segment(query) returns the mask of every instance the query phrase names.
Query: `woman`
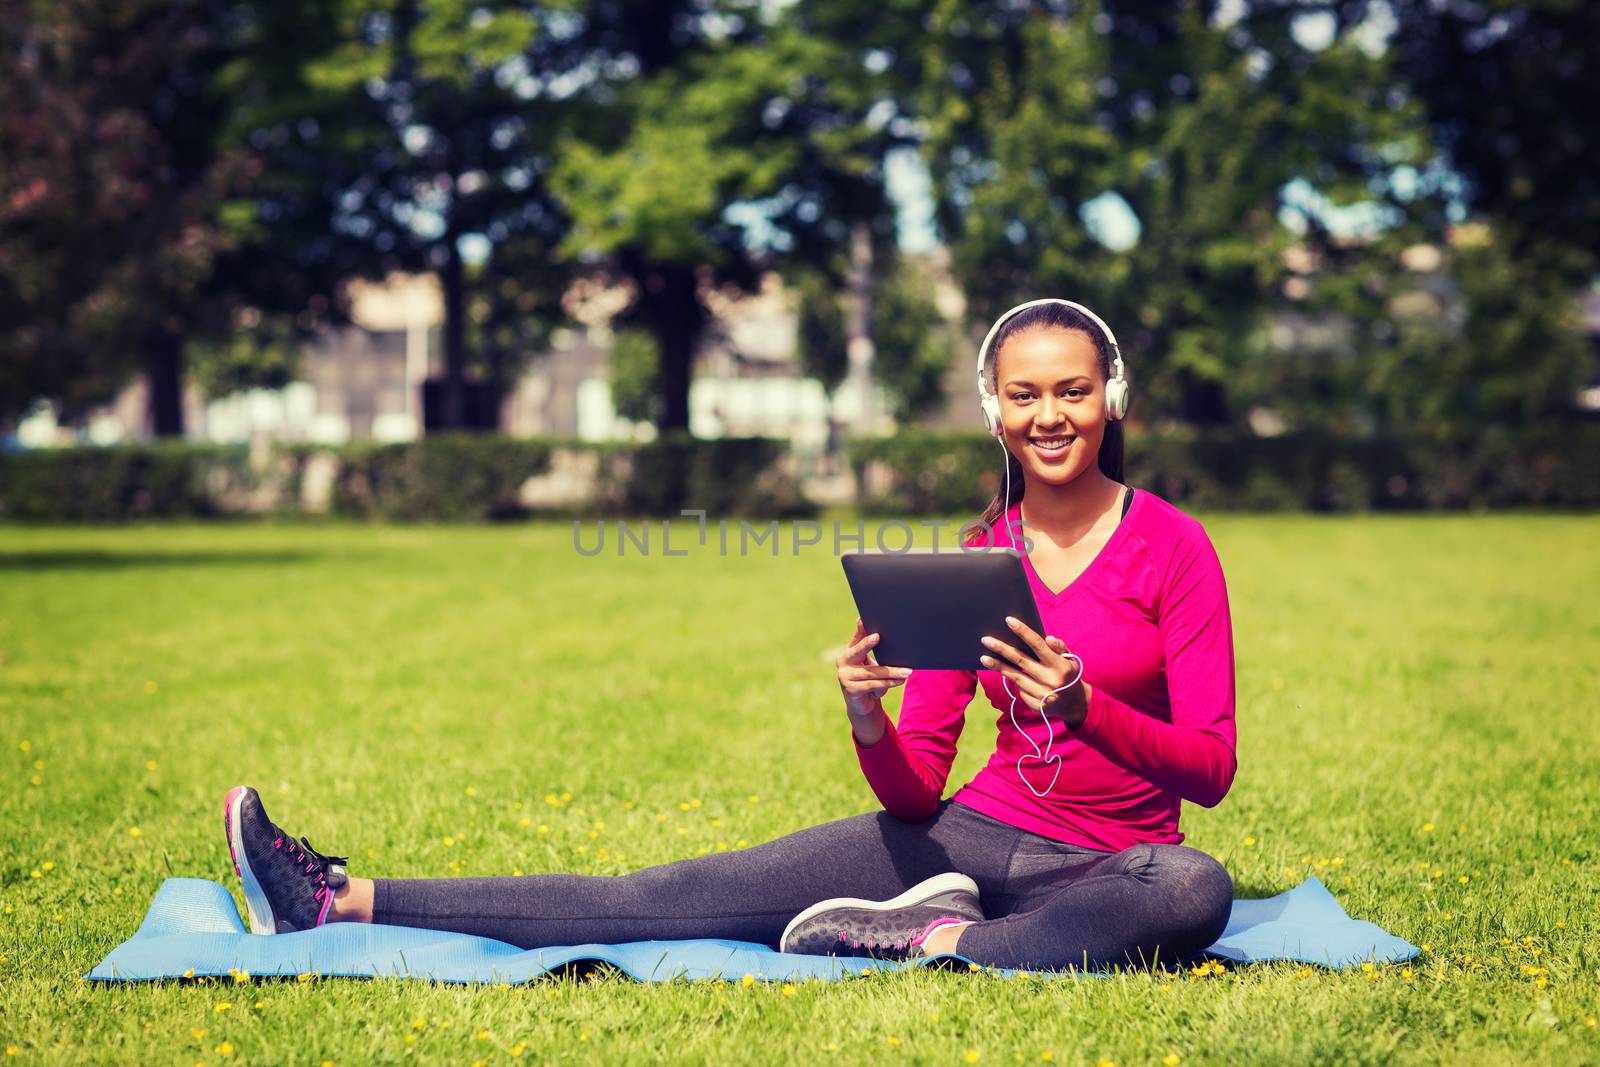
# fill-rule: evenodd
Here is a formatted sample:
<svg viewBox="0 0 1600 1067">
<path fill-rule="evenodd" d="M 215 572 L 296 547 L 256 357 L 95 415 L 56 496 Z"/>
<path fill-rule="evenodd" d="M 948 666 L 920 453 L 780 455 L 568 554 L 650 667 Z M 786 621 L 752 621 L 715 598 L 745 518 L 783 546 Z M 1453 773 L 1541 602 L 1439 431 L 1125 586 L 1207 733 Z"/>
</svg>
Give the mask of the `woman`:
<svg viewBox="0 0 1600 1067">
<path fill-rule="evenodd" d="M 1123 415 L 1128 395 L 1115 339 L 1099 319 L 1080 305 L 1053 299 L 1022 304 L 997 320 L 979 355 L 979 377 L 986 422 L 1005 450 L 1005 487 L 982 516 L 991 533 L 968 542 L 1019 547 L 1048 637 L 1012 620 L 1037 660 L 991 641 L 980 671 L 914 671 L 871 661 L 876 637 L 858 624 L 836 666 L 859 763 L 885 809 L 808 828 L 753 848 L 689 859 L 618 876 L 544 875 L 445 879 L 348 878 L 342 858 L 324 856 L 270 823 L 253 789 L 236 787 L 225 802 L 228 843 L 245 888 L 253 930 L 269 933 L 340 921 L 373 922 L 474 933 L 523 946 L 713 937 L 777 944 L 786 951 L 905 957 L 957 952 L 984 965 L 1037 968 L 1149 965 L 1182 960 L 1208 947 L 1222 933 L 1231 907 L 1232 881 L 1216 859 L 1180 844 L 1180 801 L 1213 806 L 1226 794 L 1235 771 L 1234 666 L 1230 618 L 1222 569 L 1202 526 L 1163 500 L 1121 484 Z M 1001 716 L 996 750 L 983 770 L 949 799 L 941 799 L 968 704 L 979 682 Z M 880 698 L 901 684 L 907 686 L 897 724 L 887 719 Z"/>
</svg>

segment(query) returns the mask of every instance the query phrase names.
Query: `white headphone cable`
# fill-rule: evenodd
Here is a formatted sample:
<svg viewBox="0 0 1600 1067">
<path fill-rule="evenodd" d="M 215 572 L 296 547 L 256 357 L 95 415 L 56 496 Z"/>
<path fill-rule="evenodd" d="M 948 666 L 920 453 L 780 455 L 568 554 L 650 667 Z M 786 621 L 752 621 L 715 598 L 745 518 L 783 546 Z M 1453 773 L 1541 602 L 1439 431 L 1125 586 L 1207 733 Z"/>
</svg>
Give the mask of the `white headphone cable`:
<svg viewBox="0 0 1600 1067">
<path fill-rule="evenodd" d="M 1005 675 L 1001 674 L 1002 685 L 1011 698 L 1008 715 L 1015 730 L 1025 738 L 1034 750 L 1035 758 L 1048 764 L 1055 734 L 1043 706 L 1050 697 L 1077 684 L 1083 678 L 1084 668 L 1082 658 L 1070 652 L 1078 666 L 1078 672 L 1069 682 L 1048 692 L 1041 701 L 1039 712 L 1047 730 L 1046 740 L 1042 749 L 1022 727 L 1016 716 L 1016 705 L 1019 695 L 1012 690 Z M 1041 793 L 1026 777 L 1021 767 L 1026 756 L 1024 752 L 1015 763 L 1019 780 L 1042 800 L 1050 793 L 1059 777 L 1061 767 L 1060 756 L 1056 757 L 1055 770 L 1049 785 Z M 1001 517 L 1003 524 L 1009 516 L 1010 453 L 1006 448 L 1003 437 L 996 438 L 1002 449 L 1005 474 L 1004 508 Z M 1007 536 L 1016 544 L 1012 532 L 1008 527 Z M 1019 507 L 1019 526 L 1021 517 Z"/>
</svg>

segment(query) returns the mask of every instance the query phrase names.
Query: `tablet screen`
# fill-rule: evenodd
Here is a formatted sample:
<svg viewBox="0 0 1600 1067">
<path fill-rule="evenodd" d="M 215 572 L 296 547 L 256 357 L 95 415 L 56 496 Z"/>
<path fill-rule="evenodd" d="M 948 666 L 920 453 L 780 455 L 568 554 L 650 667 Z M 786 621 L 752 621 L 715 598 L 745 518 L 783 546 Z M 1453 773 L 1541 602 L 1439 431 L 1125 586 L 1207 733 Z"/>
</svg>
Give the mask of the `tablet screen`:
<svg viewBox="0 0 1600 1067">
<path fill-rule="evenodd" d="M 1038 658 L 1006 624 L 1006 615 L 1013 615 L 1042 635 L 1043 629 L 1019 551 L 991 546 L 981 551 L 909 551 L 901 553 L 850 553 L 840 559 L 866 632 L 881 634 L 873 656 L 880 665 L 930 669 L 982 670 L 979 657 L 986 653 L 980 638 L 990 636 L 1010 644 L 1032 658 Z"/>
</svg>

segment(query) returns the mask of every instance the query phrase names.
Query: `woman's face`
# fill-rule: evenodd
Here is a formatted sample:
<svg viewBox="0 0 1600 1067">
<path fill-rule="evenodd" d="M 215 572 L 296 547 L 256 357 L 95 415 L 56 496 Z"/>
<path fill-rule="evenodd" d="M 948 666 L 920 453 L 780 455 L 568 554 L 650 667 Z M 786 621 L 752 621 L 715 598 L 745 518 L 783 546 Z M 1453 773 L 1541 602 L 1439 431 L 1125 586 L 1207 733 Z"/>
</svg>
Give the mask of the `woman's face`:
<svg viewBox="0 0 1600 1067">
<path fill-rule="evenodd" d="M 1085 332 L 1050 327 L 1030 329 L 1008 338 L 996 356 L 996 379 L 1006 446 L 1018 459 L 1029 477 L 1053 484 L 1066 484 L 1096 466 L 1106 423 L 1103 375 L 1095 346 Z"/>
</svg>

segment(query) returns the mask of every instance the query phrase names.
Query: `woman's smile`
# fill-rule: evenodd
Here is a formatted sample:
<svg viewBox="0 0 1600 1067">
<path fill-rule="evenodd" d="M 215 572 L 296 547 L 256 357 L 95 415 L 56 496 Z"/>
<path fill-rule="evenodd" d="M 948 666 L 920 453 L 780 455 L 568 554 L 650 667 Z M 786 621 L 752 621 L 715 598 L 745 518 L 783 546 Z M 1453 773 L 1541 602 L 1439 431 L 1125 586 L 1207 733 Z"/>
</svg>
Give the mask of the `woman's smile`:
<svg viewBox="0 0 1600 1067">
<path fill-rule="evenodd" d="M 1029 440 L 1034 450 L 1045 462 L 1052 463 L 1064 462 L 1068 456 L 1071 444 L 1076 440 L 1076 436 L 1064 434 L 1040 435 L 1030 435 Z"/>
</svg>

